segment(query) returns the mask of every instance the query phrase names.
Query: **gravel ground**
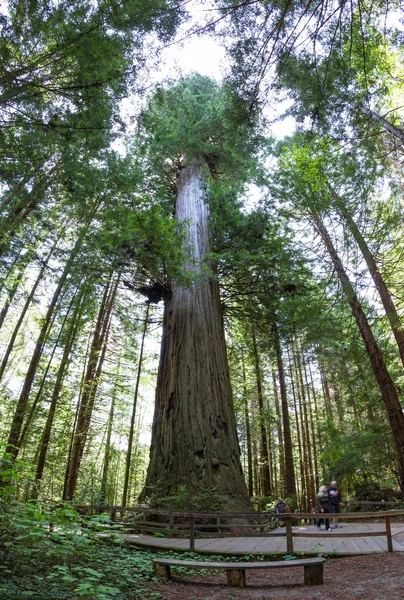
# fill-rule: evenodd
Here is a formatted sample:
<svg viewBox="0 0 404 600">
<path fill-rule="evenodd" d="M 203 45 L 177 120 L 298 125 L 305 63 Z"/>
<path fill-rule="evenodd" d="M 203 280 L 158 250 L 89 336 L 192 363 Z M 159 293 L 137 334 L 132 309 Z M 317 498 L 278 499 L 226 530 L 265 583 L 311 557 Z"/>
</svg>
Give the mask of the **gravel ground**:
<svg viewBox="0 0 404 600">
<path fill-rule="evenodd" d="M 243 589 L 227 587 L 225 574 L 210 575 L 205 577 L 188 575 L 174 576 L 172 581 L 154 584 L 153 591 L 158 592 L 167 600 L 257 600 L 272 599 L 299 600 L 352 600 L 360 598 L 367 600 L 404 600 L 404 553 L 389 554 L 364 555 L 346 558 L 334 558 L 327 561 L 324 567 L 324 586 L 305 587 L 303 583 L 303 568 L 282 570 L 246 571 L 247 587 Z"/>
</svg>

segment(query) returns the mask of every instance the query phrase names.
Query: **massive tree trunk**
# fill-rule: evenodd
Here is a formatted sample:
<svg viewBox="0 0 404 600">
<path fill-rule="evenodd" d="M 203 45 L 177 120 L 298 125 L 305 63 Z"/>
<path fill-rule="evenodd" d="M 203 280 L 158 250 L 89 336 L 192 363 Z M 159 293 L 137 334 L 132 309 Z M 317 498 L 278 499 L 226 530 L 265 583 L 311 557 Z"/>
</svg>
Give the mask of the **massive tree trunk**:
<svg viewBox="0 0 404 600">
<path fill-rule="evenodd" d="M 179 486 L 186 486 L 189 493 L 195 495 L 210 492 L 223 495 L 222 510 L 251 511 L 251 505 L 242 471 L 229 373 L 218 283 L 206 276 L 202 277 L 188 288 L 172 285 L 170 294 L 165 297 L 163 331 L 148 473 L 141 499 L 151 496 L 161 498 L 177 493 Z M 186 220 L 189 226 L 189 238 L 192 248 L 192 256 L 186 267 L 198 274 L 204 256 L 209 250 L 209 234 L 208 225 L 209 213 L 208 200 L 202 186 L 201 164 L 194 160 L 182 165 L 179 176 L 175 217 L 180 221 Z"/>
<path fill-rule="evenodd" d="M 335 249 L 331 239 L 320 217 L 313 213 L 314 222 L 329 253 L 347 299 L 349 303 L 368 354 L 375 377 L 377 381 L 386 410 L 397 450 L 399 470 L 398 478 L 400 482 L 400 488 L 404 492 L 404 414 L 398 396 L 396 388 L 387 368 L 381 351 L 374 336 L 368 321 L 342 263 Z"/>
</svg>

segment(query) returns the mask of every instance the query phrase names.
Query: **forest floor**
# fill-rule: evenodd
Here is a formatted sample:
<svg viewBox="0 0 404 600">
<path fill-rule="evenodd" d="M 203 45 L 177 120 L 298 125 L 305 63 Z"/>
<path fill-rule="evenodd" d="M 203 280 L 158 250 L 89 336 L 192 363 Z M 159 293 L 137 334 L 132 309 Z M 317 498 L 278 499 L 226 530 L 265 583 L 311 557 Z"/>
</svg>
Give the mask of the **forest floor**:
<svg viewBox="0 0 404 600">
<path fill-rule="evenodd" d="M 367 600 L 404 600 L 404 556 L 400 553 L 388 553 L 339 558 L 332 558 L 324 564 L 324 586 L 306 587 L 303 583 L 303 568 L 282 570 L 256 571 L 246 571 L 247 588 L 239 589 L 227 586 L 226 577 L 223 573 L 208 576 L 174 575 L 171 581 L 153 584 L 153 591 L 161 594 L 163 600 L 262 600 L 266 599 L 303 600 L 352 600 L 360 598 Z"/>
</svg>

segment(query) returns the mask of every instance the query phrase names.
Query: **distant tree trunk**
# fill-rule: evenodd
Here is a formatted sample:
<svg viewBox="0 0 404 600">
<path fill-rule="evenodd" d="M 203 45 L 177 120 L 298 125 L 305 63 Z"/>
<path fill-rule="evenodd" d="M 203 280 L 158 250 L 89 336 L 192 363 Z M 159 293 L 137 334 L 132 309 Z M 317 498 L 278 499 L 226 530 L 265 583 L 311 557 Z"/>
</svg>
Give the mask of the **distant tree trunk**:
<svg viewBox="0 0 404 600">
<path fill-rule="evenodd" d="M 72 426 L 70 433 L 70 441 L 67 456 L 65 473 L 62 496 L 62 500 L 66 500 L 67 484 L 68 484 L 70 467 L 75 434 L 79 412 L 81 404 L 81 399 L 83 394 L 85 378 L 89 361 L 91 348 L 91 335 L 89 335 L 88 338 L 86 351 L 83 366 L 79 396 L 77 403 L 76 409 L 74 414 L 74 418 Z"/>
<path fill-rule="evenodd" d="M 149 322 L 150 303 L 147 301 L 143 330 L 139 355 L 136 382 L 135 387 L 131 419 L 128 440 L 128 447 L 126 455 L 126 462 L 123 489 L 122 502 L 122 506 L 125 507 L 127 502 L 127 497 L 129 482 L 133 445 L 134 429 L 137 405 L 140 379 L 143 361 L 143 355 L 145 338 Z"/>
<path fill-rule="evenodd" d="M 362 104 L 359 108 L 360 111 L 370 117 L 375 124 L 379 123 L 384 129 L 390 133 L 396 138 L 404 145 L 404 131 L 399 128 L 395 126 L 384 118 L 373 111 L 367 107 Z"/>
<path fill-rule="evenodd" d="M 59 366 L 52 394 L 47 417 L 39 445 L 38 450 L 38 455 L 35 478 L 35 485 L 33 493 L 33 497 L 38 497 L 44 470 L 54 419 L 62 388 L 63 382 L 67 372 L 69 359 L 78 330 L 81 323 L 84 310 L 85 300 L 85 295 L 80 295 L 77 302 L 76 308 L 67 333 L 63 354 Z"/>
<path fill-rule="evenodd" d="M 46 337 L 48 333 L 55 309 L 60 297 L 67 278 L 70 273 L 74 261 L 80 249 L 87 231 L 88 226 L 82 228 L 79 236 L 66 264 L 47 310 L 40 332 L 37 339 L 36 344 L 24 382 L 17 404 L 14 414 L 7 443 L 7 451 L 16 459 L 19 450 L 17 446 L 28 401 L 32 386 L 37 369 L 44 347 Z"/>
<path fill-rule="evenodd" d="M 189 288 L 181 288 L 172 283 L 171 292 L 165 296 L 162 340 L 148 473 L 141 499 L 151 496 L 158 498 L 176 494 L 182 484 L 194 495 L 210 490 L 223 496 L 223 510 L 250 511 L 251 506 L 242 470 L 225 342 L 219 288 L 216 280 L 203 276 Z M 189 240 L 192 246 L 193 256 L 187 268 L 199 274 L 202 260 L 209 249 L 209 233 L 208 226 L 209 210 L 201 179 L 201 166 L 196 159 L 184 163 L 180 169 L 176 207 L 176 219 L 189 222 Z"/>
<path fill-rule="evenodd" d="M 72 500 L 75 492 L 80 467 L 88 434 L 97 390 L 103 365 L 109 332 L 111 315 L 115 300 L 119 282 L 119 276 L 112 287 L 111 281 L 106 285 L 97 320 L 94 332 L 83 390 L 78 414 L 71 455 L 65 495 L 65 500 Z"/>
<path fill-rule="evenodd" d="M 327 418 L 334 422 L 334 416 L 331 404 L 331 400 L 328 382 L 327 374 L 325 369 L 325 365 L 321 362 L 319 358 L 317 358 L 321 379 L 322 388 L 325 408 L 327 414 Z"/>
<path fill-rule="evenodd" d="M 301 352 L 298 346 L 296 344 L 296 357 L 297 375 L 300 389 L 301 399 L 301 406 L 303 410 L 303 420 L 304 426 L 302 430 L 304 433 L 304 444 L 307 454 L 306 462 L 307 474 L 307 487 L 308 501 L 307 510 L 311 509 L 309 503 L 313 503 L 315 499 L 316 495 L 313 459 L 309 417 L 308 418 L 307 397 L 303 376 Z"/>
<path fill-rule="evenodd" d="M 41 398 L 43 388 L 47 380 L 49 371 L 63 332 L 70 312 L 76 299 L 77 290 L 74 294 L 63 320 L 63 322 L 59 329 L 58 336 L 55 342 L 45 370 L 42 376 L 41 382 L 31 406 L 20 435 L 17 446 L 21 448 L 23 445 L 36 411 L 38 405 Z"/>
<path fill-rule="evenodd" d="M 0 236 L 2 241 L 0 243 L 0 256 L 3 255 L 7 248 L 7 244 L 16 234 L 22 222 L 37 208 L 38 204 L 43 198 L 47 190 L 51 185 L 56 175 L 62 170 L 63 166 L 62 162 L 57 162 L 47 173 L 39 175 L 32 188 L 29 192 L 24 191 L 25 182 L 21 185 L 14 202 L 10 199 L 7 203 L 7 207 L 10 209 L 7 216 L 0 221 Z"/>
<path fill-rule="evenodd" d="M 313 213 L 314 222 L 329 253 L 345 294 L 349 303 L 370 360 L 374 374 L 378 383 L 382 398 L 384 402 L 397 450 L 399 465 L 399 474 L 400 488 L 404 492 L 404 416 L 395 386 L 386 367 L 383 356 L 372 332 L 371 328 L 342 263 L 335 249 L 331 239 L 319 215 Z"/>
<path fill-rule="evenodd" d="M 244 353 L 242 350 L 242 366 L 243 388 L 243 400 L 245 421 L 246 435 L 247 459 L 248 485 L 248 492 L 251 498 L 254 494 L 253 483 L 253 465 L 252 456 L 251 433 L 250 417 L 249 413 L 248 398 L 246 377 L 245 362 L 244 357 Z"/>
<path fill-rule="evenodd" d="M 114 422 L 115 408 L 118 392 L 118 385 L 121 360 L 121 355 L 118 360 L 117 373 L 114 388 L 112 394 L 111 404 L 107 427 L 107 431 L 104 454 L 103 467 L 101 480 L 100 493 L 102 503 L 107 503 L 108 498 L 107 489 L 107 485 L 110 461 L 111 453 L 111 443 L 113 423 Z"/>
<path fill-rule="evenodd" d="M 307 391 L 308 405 L 308 412 L 310 421 L 311 439 L 313 453 L 312 457 L 313 461 L 314 477 L 314 489 L 313 504 L 315 507 L 315 499 L 316 493 L 319 488 L 319 482 L 317 450 L 318 439 L 317 436 L 317 429 L 314 424 L 313 412 L 312 408 L 311 395 L 311 389 L 314 390 L 314 388 L 311 388 L 311 382 L 309 382 L 307 372 L 307 365 L 303 359 L 305 386 Z"/>
<path fill-rule="evenodd" d="M 268 444 L 267 435 L 265 425 L 265 415 L 264 411 L 262 387 L 260 363 L 259 358 L 255 332 L 253 328 L 252 334 L 253 350 L 255 367 L 257 394 L 259 417 L 260 439 L 260 465 L 262 484 L 262 494 L 266 496 L 272 495 L 269 464 Z"/>
<path fill-rule="evenodd" d="M 285 378 L 285 374 L 278 330 L 276 324 L 273 327 L 273 335 L 275 350 L 277 358 L 277 362 L 282 412 L 284 449 L 285 463 L 285 496 L 291 496 L 296 494 L 296 483 L 293 456 L 293 452 L 291 432 L 289 412 L 287 397 L 287 392 Z"/>
<path fill-rule="evenodd" d="M 366 241 L 343 201 L 329 183 L 328 184 L 337 207 L 345 220 L 351 232 L 361 251 L 367 265 L 372 278 L 377 289 L 385 311 L 390 323 L 391 328 L 397 344 L 402 364 L 404 365 L 404 328 L 391 295 L 377 265 L 376 261 Z M 404 142 L 404 132 L 401 132 L 402 136 Z"/>
<path fill-rule="evenodd" d="M 43 264 L 37 277 L 25 302 L 19 317 L 13 329 L 13 332 L 8 342 L 8 344 L 2 359 L 0 366 L 0 381 L 4 374 L 11 353 L 16 339 L 19 331 L 29 307 L 31 303 L 38 286 L 40 283 L 43 277 L 49 261 L 50 257 L 53 252 L 53 248 L 51 253 Z"/>
<path fill-rule="evenodd" d="M 274 399 L 278 437 L 279 461 L 279 479 L 280 495 L 283 497 L 290 495 L 285 493 L 285 462 L 284 449 L 283 434 L 282 419 L 279 400 L 279 396 L 275 371 L 272 369 L 272 379 L 273 383 Z"/>
<path fill-rule="evenodd" d="M 299 460 L 300 474 L 300 505 L 302 508 L 305 504 L 305 497 L 307 488 L 306 485 L 306 473 L 304 464 L 303 451 L 302 437 L 301 432 L 301 427 L 299 423 L 299 419 L 300 413 L 297 401 L 297 396 L 294 378 L 293 365 L 290 355 L 289 348 L 288 351 L 288 360 L 290 367 L 290 376 L 295 415 L 296 429 L 297 438 L 298 446 Z"/>
<path fill-rule="evenodd" d="M 11 304 L 13 300 L 21 282 L 24 273 L 24 269 L 20 269 L 20 270 L 14 280 L 12 285 L 9 290 L 9 292 L 2 309 L 0 312 L 0 328 L 1 328 L 8 313 Z"/>
</svg>

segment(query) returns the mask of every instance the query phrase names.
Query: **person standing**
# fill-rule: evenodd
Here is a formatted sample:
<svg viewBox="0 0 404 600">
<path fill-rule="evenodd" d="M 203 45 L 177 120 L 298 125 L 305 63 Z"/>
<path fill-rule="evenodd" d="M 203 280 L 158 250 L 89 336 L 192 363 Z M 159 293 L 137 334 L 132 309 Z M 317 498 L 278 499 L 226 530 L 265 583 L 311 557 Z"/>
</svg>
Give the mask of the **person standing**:
<svg viewBox="0 0 404 600">
<path fill-rule="evenodd" d="M 285 510 L 289 507 L 288 506 L 284 499 L 280 497 L 279 497 L 276 505 L 276 509 L 279 516 L 278 518 L 279 526 L 283 527 L 285 524 L 284 520 L 280 517 L 286 512 L 290 512 Z"/>
<path fill-rule="evenodd" d="M 329 507 L 330 513 L 337 514 L 341 513 L 342 498 L 340 490 L 339 490 L 337 481 L 331 481 L 329 489 L 328 487 Z M 338 522 L 334 526 L 334 528 L 340 528 L 342 527 Z"/>
<path fill-rule="evenodd" d="M 329 499 L 328 490 L 327 486 L 321 486 L 318 493 L 316 497 L 317 505 L 318 510 L 320 514 L 324 514 L 324 515 L 329 513 Z M 325 523 L 325 528 L 327 531 L 331 531 L 329 520 L 329 518 L 323 519 L 317 519 L 317 528 L 320 529 L 322 521 L 326 522 Z"/>
</svg>

